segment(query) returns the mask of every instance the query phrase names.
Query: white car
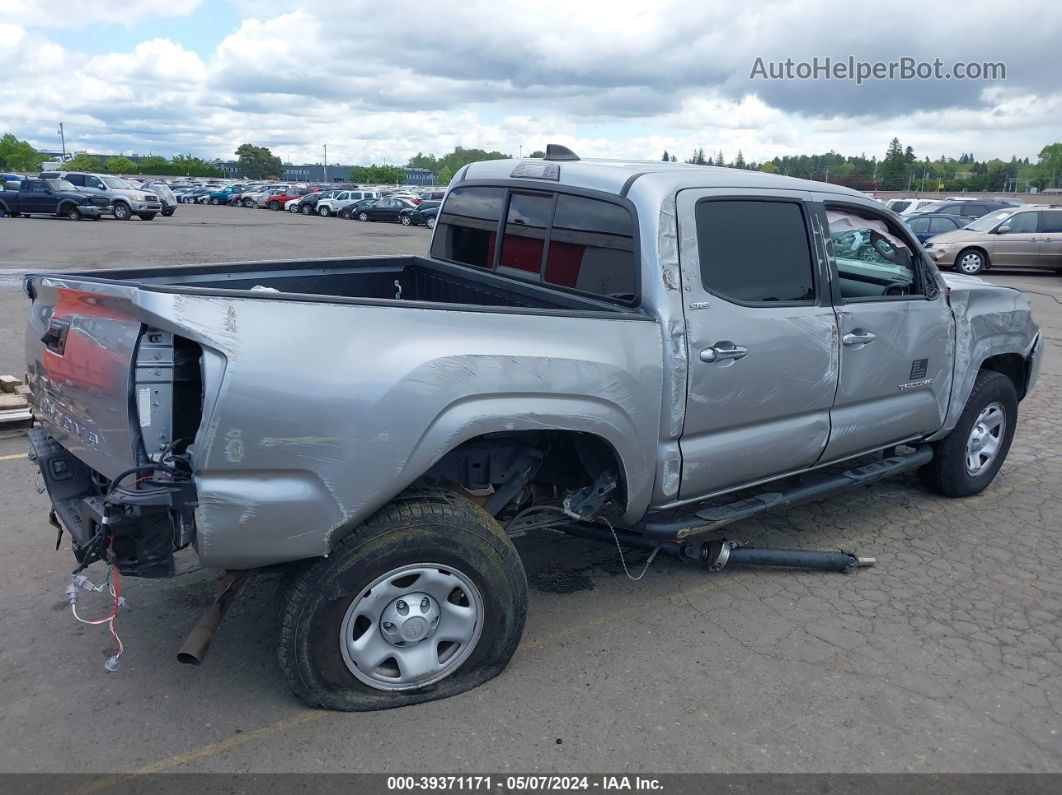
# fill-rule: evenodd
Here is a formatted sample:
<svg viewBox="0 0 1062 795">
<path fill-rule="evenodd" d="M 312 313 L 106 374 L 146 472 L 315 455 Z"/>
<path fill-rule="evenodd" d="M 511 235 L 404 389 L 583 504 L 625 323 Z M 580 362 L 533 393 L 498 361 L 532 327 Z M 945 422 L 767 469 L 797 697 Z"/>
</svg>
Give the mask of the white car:
<svg viewBox="0 0 1062 795">
<path fill-rule="evenodd" d="M 316 212 L 323 217 L 334 215 L 347 206 L 361 200 L 379 198 L 379 194 L 374 190 L 339 190 L 331 196 L 323 198 L 318 202 Z"/>
<path fill-rule="evenodd" d="M 886 207 L 902 216 L 918 214 L 924 208 L 939 201 L 938 199 L 905 197 L 901 198 L 892 199 L 886 202 Z"/>
<path fill-rule="evenodd" d="M 303 197 L 300 196 L 290 199 L 284 203 L 284 210 L 294 213 L 299 213 L 299 208 L 298 206 L 300 201 Z"/>
</svg>

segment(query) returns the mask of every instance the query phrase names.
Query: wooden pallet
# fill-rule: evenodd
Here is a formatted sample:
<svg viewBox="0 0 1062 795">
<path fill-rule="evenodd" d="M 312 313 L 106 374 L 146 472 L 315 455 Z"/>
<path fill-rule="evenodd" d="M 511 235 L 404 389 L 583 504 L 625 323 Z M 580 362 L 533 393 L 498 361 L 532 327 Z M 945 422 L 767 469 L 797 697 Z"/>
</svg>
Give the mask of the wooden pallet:
<svg viewBox="0 0 1062 795">
<path fill-rule="evenodd" d="M 0 430 L 5 431 L 14 429 L 27 428 L 31 425 L 32 417 L 30 410 L 30 390 L 28 385 L 24 383 L 22 379 L 9 375 L 0 375 Z"/>
</svg>

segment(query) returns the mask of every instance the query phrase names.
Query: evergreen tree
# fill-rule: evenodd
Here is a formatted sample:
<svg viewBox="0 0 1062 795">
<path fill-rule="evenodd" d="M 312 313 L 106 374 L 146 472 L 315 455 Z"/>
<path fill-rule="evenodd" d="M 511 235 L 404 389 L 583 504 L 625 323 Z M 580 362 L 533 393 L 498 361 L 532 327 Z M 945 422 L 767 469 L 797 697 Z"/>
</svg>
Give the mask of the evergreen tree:
<svg viewBox="0 0 1062 795">
<path fill-rule="evenodd" d="M 670 161 L 670 156 L 667 150 L 665 149 L 663 153 L 662 160 L 662 161 L 666 162 Z"/>
</svg>

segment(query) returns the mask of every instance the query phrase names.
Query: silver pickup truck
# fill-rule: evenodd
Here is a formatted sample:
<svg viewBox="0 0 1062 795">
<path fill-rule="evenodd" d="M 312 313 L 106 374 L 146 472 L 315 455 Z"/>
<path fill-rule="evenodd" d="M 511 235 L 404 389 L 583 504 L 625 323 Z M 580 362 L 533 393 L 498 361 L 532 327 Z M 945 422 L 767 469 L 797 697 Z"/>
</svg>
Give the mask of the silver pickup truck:
<svg viewBox="0 0 1062 795">
<path fill-rule="evenodd" d="M 243 573 L 283 570 L 278 623 L 279 664 L 294 691 L 307 703 L 342 710 L 372 710 L 438 698 L 476 686 L 502 671 L 520 641 L 528 588 L 512 535 L 543 527 L 656 547 L 679 544 L 690 558 L 701 556 L 701 541 L 731 522 L 914 469 L 928 488 L 952 497 L 972 495 L 989 486 L 1008 454 L 1020 402 L 1036 381 L 1042 345 L 1023 294 L 972 277 L 941 276 L 897 217 L 857 191 L 751 171 L 674 164 L 581 160 L 563 147 L 551 147 L 545 159 L 480 162 L 464 168 L 448 187 L 428 255 L 166 267 L 29 275 L 23 285 L 32 302 L 26 338 L 35 419 L 34 454 L 53 502 L 52 522 L 71 537 L 79 569 L 103 559 L 126 575 L 160 577 L 174 573 L 174 552 L 191 545 L 203 566 L 228 570 L 213 621 L 187 659 L 198 659 Z"/>
</svg>

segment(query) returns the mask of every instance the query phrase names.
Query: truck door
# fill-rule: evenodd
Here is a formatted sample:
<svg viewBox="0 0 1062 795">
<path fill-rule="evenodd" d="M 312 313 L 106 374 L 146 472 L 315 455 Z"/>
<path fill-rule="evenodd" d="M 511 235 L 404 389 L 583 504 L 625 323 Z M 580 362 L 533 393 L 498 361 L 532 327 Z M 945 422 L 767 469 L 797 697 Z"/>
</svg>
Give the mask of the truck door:
<svg viewBox="0 0 1062 795">
<path fill-rule="evenodd" d="M 25 213 L 54 213 L 56 204 L 55 200 L 47 183 L 41 180 L 27 180 L 22 183 L 20 190 L 20 210 Z"/>
<path fill-rule="evenodd" d="M 830 230 L 826 246 L 841 340 L 839 384 L 831 416 L 830 440 L 822 462 L 840 459 L 938 431 L 944 422 L 952 377 L 954 322 L 944 292 L 937 287 L 935 273 L 921 252 L 922 248 L 903 226 L 893 221 L 885 212 L 863 204 L 837 203 L 838 194 L 815 194 L 823 203 L 815 206 L 822 226 Z M 855 233 L 867 242 L 857 250 L 840 247 L 836 242 Z"/>
<path fill-rule="evenodd" d="M 686 413 L 680 444 L 683 462 L 680 499 L 693 499 L 806 468 L 816 463 L 828 444 L 829 414 L 837 384 L 838 333 L 826 281 L 825 264 L 816 252 L 808 192 L 798 191 L 695 189 L 680 191 L 677 197 L 683 300 L 685 306 L 688 360 Z"/>
</svg>

